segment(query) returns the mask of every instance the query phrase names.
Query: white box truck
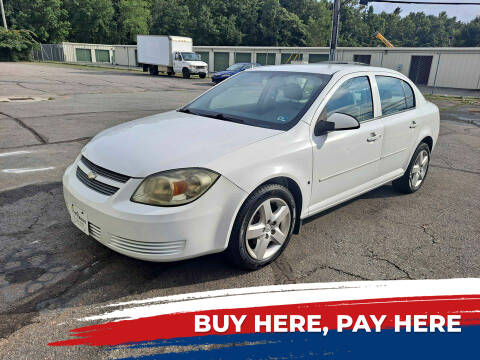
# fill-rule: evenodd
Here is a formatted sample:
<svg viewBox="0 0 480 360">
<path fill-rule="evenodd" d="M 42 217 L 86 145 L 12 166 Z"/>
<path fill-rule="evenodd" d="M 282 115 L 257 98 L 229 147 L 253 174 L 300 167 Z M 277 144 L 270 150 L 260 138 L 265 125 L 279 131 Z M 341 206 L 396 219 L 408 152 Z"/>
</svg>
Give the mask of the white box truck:
<svg viewBox="0 0 480 360">
<path fill-rule="evenodd" d="M 178 73 L 182 73 L 183 77 L 188 78 L 194 74 L 198 75 L 202 78 L 205 78 L 208 72 L 208 65 L 201 61 L 201 56 L 193 52 L 193 43 L 191 38 L 177 36 L 159 35 L 137 35 L 137 51 L 138 63 L 142 65 L 144 73 L 148 71 L 153 75 L 158 75 L 159 71 L 171 75 Z"/>
</svg>

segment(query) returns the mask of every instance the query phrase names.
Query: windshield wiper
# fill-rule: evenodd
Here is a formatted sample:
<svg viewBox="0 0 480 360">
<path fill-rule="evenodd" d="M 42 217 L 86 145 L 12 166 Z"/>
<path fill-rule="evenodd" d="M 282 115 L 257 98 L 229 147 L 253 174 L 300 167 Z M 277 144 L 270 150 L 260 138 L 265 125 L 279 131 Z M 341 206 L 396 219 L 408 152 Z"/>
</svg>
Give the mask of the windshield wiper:
<svg viewBox="0 0 480 360">
<path fill-rule="evenodd" d="M 243 124 L 246 122 L 242 119 L 234 116 L 222 114 L 223 113 L 217 113 L 215 114 L 201 114 L 199 115 L 213 118 L 221 120 L 233 122 Z"/>
<path fill-rule="evenodd" d="M 182 108 L 177 111 L 181 112 L 191 114 L 199 116 L 207 117 L 221 120 L 234 122 L 242 124 L 246 122 L 242 119 L 234 116 L 222 114 L 223 113 L 208 113 L 194 112 L 187 108 Z"/>
<path fill-rule="evenodd" d="M 195 115 L 197 114 L 193 112 L 187 108 L 183 108 L 179 109 L 176 111 L 181 112 L 191 114 L 195 114 Z"/>
</svg>

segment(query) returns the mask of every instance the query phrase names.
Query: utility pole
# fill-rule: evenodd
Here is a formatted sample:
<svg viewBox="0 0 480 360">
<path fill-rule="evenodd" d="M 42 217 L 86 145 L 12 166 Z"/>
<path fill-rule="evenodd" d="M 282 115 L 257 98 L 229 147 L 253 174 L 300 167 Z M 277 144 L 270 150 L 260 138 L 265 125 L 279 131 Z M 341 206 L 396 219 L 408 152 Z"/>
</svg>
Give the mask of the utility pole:
<svg viewBox="0 0 480 360">
<path fill-rule="evenodd" d="M 335 53 L 337 44 L 339 28 L 339 22 L 340 8 L 341 0 L 334 0 L 333 8 L 332 21 L 332 31 L 331 36 L 330 47 L 329 60 L 331 61 L 335 61 Z"/>
<path fill-rule="evenodd" d="M 5 30 L 7 30 L 8 32 L 8 30 L 5 14 L 3 2 L 3 0 L 0 0 L 1 13 L 2 13 L 3 24 L 5 28 Z"/>
<path fill-rule="evenodd" d="M 2 15 L 3 23 L 4 26 L 6 31 L 8 31 L 8 30 L 5 14 L 3 2 L 3 0 L 0 0 L 0 6 Z"/>
</svg>

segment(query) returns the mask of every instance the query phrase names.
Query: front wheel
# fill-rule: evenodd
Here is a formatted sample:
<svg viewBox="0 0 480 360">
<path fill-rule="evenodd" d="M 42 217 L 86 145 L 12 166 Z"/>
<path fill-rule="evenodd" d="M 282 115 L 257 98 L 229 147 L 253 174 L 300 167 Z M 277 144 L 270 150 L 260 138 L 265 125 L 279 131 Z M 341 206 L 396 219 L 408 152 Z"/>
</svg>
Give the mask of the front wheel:
<svg viewBox="0 0 480 360">
<path fill-rule="evenodd" d="M 252 193 L 240 210 L 235 221 L 232 231 L 227 252 L 231 260 L 237 265 L 245 269 L 252 270 L 258 269 L 274 261 L 283 251 L 289 242 L 296 219 L 296 208 L 294 199 L 290 191 L 284 186 L 277 184 L 269 184 L 262 186 Z"/>
<path fill-rule="evenodd" d="M 404 193 L 412 193 L 417 191 L 422 185 L 426 177 L 428 171 L 430 160 L 430 150 L 427 144 L 422 142 L 417 148 L 413 155 L 408 167 L 404 175 L 400 178 L 392 182 L 393 187 L 397 190 Z"/>
<path fill-rule="evenodd" d="M 182 71 L 182 74 L 184 78 L 190 78 L 190 71 L 188 69 L 184 68 Z"/>
<path fill-rule="evenodd" d="M 199 77 L 203 79 L 206 78 L 206 73 L 201 73 L 200 72 Z"/>
<path fill-rule="evenodd" d="M 154 75 L 155 76 L 159 74 L 158 66 L 156 65 L 151 66 L 153 65 L 149 66 L 149 71 L 150 75 Z"/>
</svg>

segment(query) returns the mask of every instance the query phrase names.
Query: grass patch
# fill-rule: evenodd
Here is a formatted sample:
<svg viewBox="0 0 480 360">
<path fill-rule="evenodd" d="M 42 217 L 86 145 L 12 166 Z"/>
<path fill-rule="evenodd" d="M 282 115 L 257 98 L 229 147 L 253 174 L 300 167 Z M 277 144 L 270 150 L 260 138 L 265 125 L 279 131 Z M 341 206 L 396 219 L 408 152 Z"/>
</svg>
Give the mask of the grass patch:
<svg viewBox="0 0 480 360">
<path fill-rule="evenodd" d="M 443 101 L 454 104 L 454 106 L 463 105 L 479 105 L 480 107 L 480 98 L 476 97 L 460 96 L 435 95 L 429 94 L 424 94 L 424 97 L 428 100 L 433 102 L 438 101 Z"/>
</svg>

